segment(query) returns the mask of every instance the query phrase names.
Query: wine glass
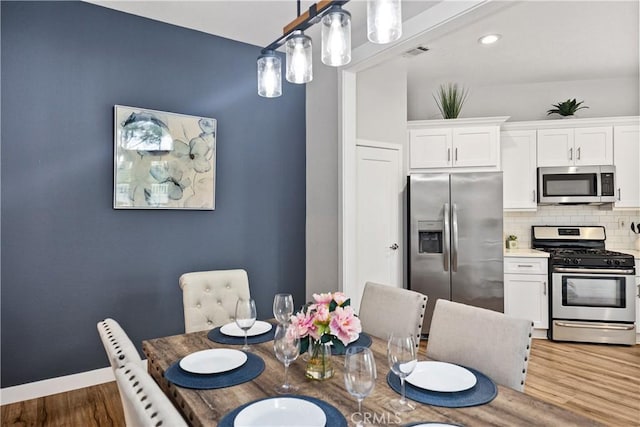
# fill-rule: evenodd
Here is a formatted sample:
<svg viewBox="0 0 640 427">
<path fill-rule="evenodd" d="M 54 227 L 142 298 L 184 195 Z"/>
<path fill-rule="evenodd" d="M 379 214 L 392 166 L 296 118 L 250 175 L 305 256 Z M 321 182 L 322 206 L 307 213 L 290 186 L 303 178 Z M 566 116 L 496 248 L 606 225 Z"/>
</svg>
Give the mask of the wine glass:
<svg viewBox="0 0 640 427">
<path fill-rule="evenodd" d="M 279 323 L 288 323 L 293 312 L 294 311 L 293 298 L 291 294 L 280 293 L 275 295 L 273 305 L 273 312 L 274 316 Z"/>
<path fill-rule="evenodd" d="M 300 339 L 298 333 L 297 327 L 289 323 L 285 323 L 277 325 L 274 337 L 274 351 L 277 358 L 280 361 L 284 364 L 284 383 L 276 387 L 275 391 L 281 394 L 286 394 L 298 390 L 297 386 L 288 383 L 288 368 L 291 363 L 297 359 L 300 351 Z"/>
<path fill-rule="evenodd" d="M 362 414 L 362 402 L 371 392 L 374 388 L 377 375 L 375 362 L 373 354 L 369 348 L 358 346 L 347 348 L 345 355 L 344 376 L 345 386 L 348 392 L 358 400 L 358 414 Z M 356 424 L 358 427 L 363 426 L 363 416 Z"/>
<path fill-rule="evenodd" d="M 413 371 L 417 364 L 416 342 L 412 335 L 400 335 L 392 334 L 388 341 L 387 352 L 388 360 L 391 370 L 400 378 L 401 384 L 401 399 L 393 399 L 390 403 L 392 408 L 398 412 L 406 412 L 414 410 L 415 406 L 408 401 L 405 396 L 405 379 Z"/>
<path fill-rule="evenodd" d="M 250 351 L 250 347 L 247 342 L 248 331 L 255 323 L 257 315 L 255 301 L 252 299 L 238 299 L 235 311 L 235 322 L 238 327 L 244 331 L 244 345 L 241 350 Z"/>
</svg>

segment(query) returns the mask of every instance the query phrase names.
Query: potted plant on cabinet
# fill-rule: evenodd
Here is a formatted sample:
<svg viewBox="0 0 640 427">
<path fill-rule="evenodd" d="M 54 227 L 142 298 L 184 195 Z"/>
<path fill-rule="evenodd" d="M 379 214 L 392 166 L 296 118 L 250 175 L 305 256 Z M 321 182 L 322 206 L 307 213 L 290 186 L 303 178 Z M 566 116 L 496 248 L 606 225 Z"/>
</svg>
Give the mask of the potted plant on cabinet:
<svg viewBox="0 0 640 427">
<path fill-rule="evenodd" d="M 444 119 L 454 119 L 458 117 L 469 92 L 464 88 L 459 88 L 457 84 L 453 83 L 449 83 L 440 85 L 437 95 L 432 95 Z"/>
<path fill-rule="evenodd" d="M 576 111 L 590 107 L 580 105 L 585 101 L 576 102 L 578 101 L 574 98 L 575 99 L 569 99 L 560 103 L 551 105 L 556 108 L 547 110 L 547 115 L 558 114 L 563 117 L 569 117 L 574 115 Z"/>
<path fill-rule="evenodd" d="M 517 236 L 513 235 L 509 235 L 507 238 L 506 244 L 506 248 L 509 249 L 516 249 L 517 247 Z"/>
</svg>

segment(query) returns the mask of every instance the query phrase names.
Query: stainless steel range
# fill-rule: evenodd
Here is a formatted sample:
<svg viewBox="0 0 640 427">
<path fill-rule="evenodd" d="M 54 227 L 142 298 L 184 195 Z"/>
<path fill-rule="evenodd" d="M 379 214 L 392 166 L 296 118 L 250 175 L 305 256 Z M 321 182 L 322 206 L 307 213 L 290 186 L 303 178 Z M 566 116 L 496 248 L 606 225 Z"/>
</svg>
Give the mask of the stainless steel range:
<svg viewBox="0 0 640 427">
<path fill-rule="evenodd" d="M 532 226 L 532 248 L 549 252 L 549 281 L 551 288 L 549 295 L 550 319 L 548 337 L 553 340 L 634 345 L 635 341 L 635 269 L 633 256 L 605 249 L 606 232 L 604 227 L 598 226 L 581 227 L 573 226 Z"/>
</svg>

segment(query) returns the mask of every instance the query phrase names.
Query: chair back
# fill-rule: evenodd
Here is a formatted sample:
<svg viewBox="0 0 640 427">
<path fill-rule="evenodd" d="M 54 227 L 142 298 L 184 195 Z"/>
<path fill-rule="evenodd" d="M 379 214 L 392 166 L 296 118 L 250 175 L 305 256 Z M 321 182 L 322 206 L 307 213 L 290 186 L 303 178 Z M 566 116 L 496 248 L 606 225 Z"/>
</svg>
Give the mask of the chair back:
<svg viewBox="0 0 640 427">
<path fill-rule="evenodd" d="M 131 362 L 141 364 L 142 360 L 136 348 L 118 322 L 110 318 L 108 318 L 97 323 L 97 328 L 111 366 L 114 370 L 122 366 L 126 363 Z"/>
<path fill-rule="evenodd" d="M 177 427 L 188 426 L 178 411 L 154 380 L 138 363 L 126 363 L 123 367 L 115 370 L 116 381 L 121 397 L 127 427 Z"/>
<path fill-rule="evenodd" d="M 502 313 L 440 299 L 436 303 L 427 344 L 427 354 L 430 358 L 474 368 L 488 376 L 497 383 L 522 392 L 524 387 L 531 344 L 532 321 L 507 316 Z"/>
<path fill-rule="evenodd" d="M 206 271 L 185 273 L 178 280 L 183 293 L 183 302 L 186 333 L 210 329 L 234 321 L 236 301 L 240 298 L 249 299 L 250 293 L 247 272 L 241 269 L 229 270 Z"/>
<path fill-rule="evenodd" d="M 382 339 L 387 340 L 391 333 L 402 334 L 413 334 L 416 338 L 416 345 L 420 340 L 424 314 L 427 302 L 427 296 L 417 292 L 391 286 L 367 282 L 365 285 L 360 305 L 359 317 L 364 332 Z"/>
</svg>

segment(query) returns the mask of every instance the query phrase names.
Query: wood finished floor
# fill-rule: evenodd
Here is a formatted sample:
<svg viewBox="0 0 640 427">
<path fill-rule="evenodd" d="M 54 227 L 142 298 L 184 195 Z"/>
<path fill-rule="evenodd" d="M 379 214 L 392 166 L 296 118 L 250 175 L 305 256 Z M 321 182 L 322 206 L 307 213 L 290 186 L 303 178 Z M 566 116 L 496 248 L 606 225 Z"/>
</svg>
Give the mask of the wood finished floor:
<svg viewBox="0 0 640 427">
<path fill-rule="evenodd" d="M 556 404 L 611 426 L 640 426 L 640 344 L 633 347 L 580 344 L 556 343 L 542 340 L 534 340 L 530 361 L 525 393 Z M 124 426 L 124 419 L 119 396 L 115 382 L 8 405 L 0 407 L 2 426 L 44 426 L 59 427 L 76 426 L 83 427 Z"/>
</svg>

